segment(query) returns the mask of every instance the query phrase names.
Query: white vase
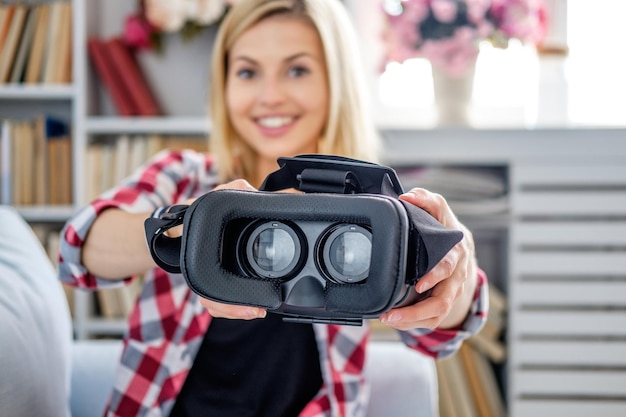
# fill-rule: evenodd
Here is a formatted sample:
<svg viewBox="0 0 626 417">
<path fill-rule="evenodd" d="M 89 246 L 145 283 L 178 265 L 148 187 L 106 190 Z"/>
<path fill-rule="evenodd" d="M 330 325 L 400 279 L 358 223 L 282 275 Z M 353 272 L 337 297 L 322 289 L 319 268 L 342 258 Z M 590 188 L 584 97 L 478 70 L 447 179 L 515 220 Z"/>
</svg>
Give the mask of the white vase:
<svg viewBox="0 0 626 417">
<path fill-rule="evenodd" d="M 438 125 L 441 127 L 465 127 L 469 125 L 469 121 L 468 110 L 472 99 L 475 69 L 475 60 L 462 75 L 456 76 L 449 75 L 445 71 L 433 67 L 432 73 L 435 102 L 437 107 L 438 119 Z"/>
</svg>

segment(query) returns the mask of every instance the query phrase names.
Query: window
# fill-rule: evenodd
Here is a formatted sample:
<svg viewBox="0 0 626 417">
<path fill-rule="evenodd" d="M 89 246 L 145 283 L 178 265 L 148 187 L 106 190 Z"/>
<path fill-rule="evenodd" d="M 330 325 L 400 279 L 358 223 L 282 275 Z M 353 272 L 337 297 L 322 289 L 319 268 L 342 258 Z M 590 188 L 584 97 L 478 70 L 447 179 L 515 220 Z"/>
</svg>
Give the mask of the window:
<svg viewBox="0 0 626 417">
<path fill-rule="evenodd" d="M 598 126 L 626 126 L 626 54 L 623 44 L 626 34 L 623 18 L 626 14 L 626 3 L 622 0 L 552 0 L 554 29 L 566 34 L 568 53 L 561 55 L 538 55 L 534 48 L 512 41 L 508 49 L 498 49 L 487 43 L 481 44 L 475 72 L 473 94 L 469 110 L 470 126 L 479 128 L 502 127 L 561 127 L 587 125 Z M 382 73 L 382 47 L 378 38 L 382 26 L 380 0 L 355 0 L 346 2 L 351 9 L 364 47 L 366 65 L 371 68 L 370 85 L 374 99 L 374 108 L 379 126 L 398 128 L 428 128 L 437 126 L 437 114 L 430 63 L 424 59 L 411 59 L 402 64 L 394 63 L 387 64 Z"/>
</svg>

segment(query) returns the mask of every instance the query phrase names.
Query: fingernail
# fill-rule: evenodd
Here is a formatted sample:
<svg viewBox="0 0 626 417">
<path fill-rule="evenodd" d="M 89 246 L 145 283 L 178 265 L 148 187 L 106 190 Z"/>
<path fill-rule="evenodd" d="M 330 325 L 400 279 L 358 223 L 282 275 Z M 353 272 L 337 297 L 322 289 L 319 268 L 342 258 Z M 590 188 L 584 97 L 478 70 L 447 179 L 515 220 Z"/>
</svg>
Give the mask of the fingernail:
<svg viewBox="0 0 626 417">
<path fill-rule="evenodd" d="M 386 317 L 385 322 L 396 322 L 401 320 L 401 314 L 396 312 L 392 312 L 389 316 Z"/>
<path fill-rule="evenodd" d="M 420 293 L 420 294 L 425 292 L 428 291 L 428 283 L 424 281 L 421 281 L 417 283 L 415 288 L 418 293 Z"/>
<path fill-rule="evenodd" d="M 266 311 L 257 309 L 251 308 L 246 310 L 245 315 L 250 318 L 260 318 L 265 316 L 265 312 Z"/>
</svg>

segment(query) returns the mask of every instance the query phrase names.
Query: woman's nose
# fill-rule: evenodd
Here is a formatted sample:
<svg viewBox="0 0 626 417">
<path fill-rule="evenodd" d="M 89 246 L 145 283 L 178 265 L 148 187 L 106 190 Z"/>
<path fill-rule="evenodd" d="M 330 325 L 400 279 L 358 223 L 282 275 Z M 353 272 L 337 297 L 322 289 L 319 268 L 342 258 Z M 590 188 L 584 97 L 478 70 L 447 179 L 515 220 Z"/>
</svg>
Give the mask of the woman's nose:
<svg viewBox="0 0 626 417">
<path fill-rule="evenodd" d="M 261 88 L 260 95 L 259 99 L 262 104 L 269 105 L 273 105 L 278 104 L 284 101 L 286 96 L 284 86 L 278 79 L 271 78 L 267 78 L 263 80 Z"/>
</svg>

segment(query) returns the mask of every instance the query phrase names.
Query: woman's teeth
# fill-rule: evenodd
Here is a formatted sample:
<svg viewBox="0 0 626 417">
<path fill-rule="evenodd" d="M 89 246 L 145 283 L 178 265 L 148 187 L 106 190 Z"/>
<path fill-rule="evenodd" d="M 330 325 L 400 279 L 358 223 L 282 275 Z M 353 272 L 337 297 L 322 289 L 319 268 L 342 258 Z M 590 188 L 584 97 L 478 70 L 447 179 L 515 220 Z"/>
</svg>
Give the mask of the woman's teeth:
<svg viewBox="0 0 626 417">
<path fill-rule="evenodd" d="M 278 128 L 286 125 L 292 122 L 295 119 L 292 117 L 267 117 L 258 119 L 258 123 L 264 127 L 271 128 Z"/>
</svg>

